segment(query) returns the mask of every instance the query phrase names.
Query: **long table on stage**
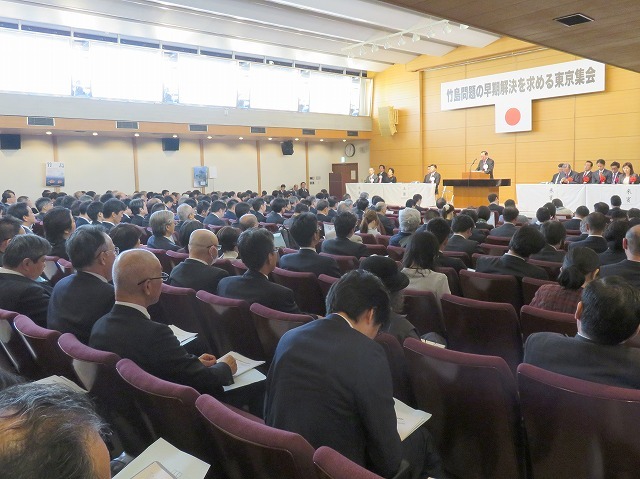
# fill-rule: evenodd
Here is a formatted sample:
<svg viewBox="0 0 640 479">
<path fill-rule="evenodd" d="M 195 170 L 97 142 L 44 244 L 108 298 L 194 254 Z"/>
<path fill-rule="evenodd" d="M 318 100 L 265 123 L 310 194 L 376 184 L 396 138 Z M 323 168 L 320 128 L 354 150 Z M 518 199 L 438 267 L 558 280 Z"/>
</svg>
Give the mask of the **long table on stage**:
<svg viewBox="0 0 640 479">
<path fill-rule="evenodd" d="M 536 212 L 539 207 L 555 198 L 562 200 L 564 206 L 574 211 L 579 206 L 587 206 L 591 212 L 595 203 L 600 202 L 610 203 L 611 196 L 616 195 L 620 196 L 623 209 L 640 208 L 640 185 L 601 184 L 517 184 L 516 189 L 518 209 L 524 212 Z"/>
<path fill-rule="evenodd" d="M 435 206 L 435 201 L 434 197 L 435 191 L 435 185 L 430 183 L 345 183 L 347 195 L 348 193 L 354 201 L 359 197 L 362 192 L 368 193 L 370 198 L 375 195 L 382 197 L 388 205 L 399 206 L 405 206 L 406 201 L 411 198 L 416 194 L 422 195 L 421 207 L 426 207 Z"/>
</svg>

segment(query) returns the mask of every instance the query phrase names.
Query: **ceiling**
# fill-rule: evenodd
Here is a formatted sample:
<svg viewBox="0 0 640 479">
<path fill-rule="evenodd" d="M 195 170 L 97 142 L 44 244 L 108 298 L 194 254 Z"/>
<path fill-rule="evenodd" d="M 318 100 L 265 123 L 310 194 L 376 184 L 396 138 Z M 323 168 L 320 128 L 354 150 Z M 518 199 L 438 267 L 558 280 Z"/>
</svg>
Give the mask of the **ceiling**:
<svg viewBox="0 0 640 479">
<path fill-rule="evenodd" d="M 460 22 L 488 31 L 537 44 L 634 71 L 640 73 L 640 0 L 632 0 L 450 0 L 384 0 L 387 4 L 410 9 L 414 11 Z M 582 13 L 595 21 L 570 27 L 565 26 L 552 19 L 576 13 Z"/>
<path fill-rule="evenodd" d="M 474 28 L 460 27 L 459 23 L 443 24 L 440 18 L 372 0 L 172 0 L 0 0 L 0 19 L 20 20 L 27 23 L 62 26 L 78 30 L 114 34 L 129 38 L 157 40 L 174 45 L 196 47 L 254 55 L 275 60 L 281 59 L 300 63 L 331 66 L 358 70 L 381 71 L 396 63 L 406 63 L 421 55 L 443 56 L 460 46 L 483 48 L 500 37 Z"/>
</svg>

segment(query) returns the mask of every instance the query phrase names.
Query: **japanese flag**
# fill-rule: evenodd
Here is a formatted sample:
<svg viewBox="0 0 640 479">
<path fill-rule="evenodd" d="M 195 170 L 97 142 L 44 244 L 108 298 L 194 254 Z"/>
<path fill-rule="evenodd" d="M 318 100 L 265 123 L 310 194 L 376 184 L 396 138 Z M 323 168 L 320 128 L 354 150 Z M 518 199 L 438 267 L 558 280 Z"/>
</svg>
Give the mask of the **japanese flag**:
<svg viewBox="0 0 640 479">
<path fill-rule="evenodd" d="M 527 98 L 514 98 L 507 99 L 503 102 L 497 102 L 495 106 L 495 129 L 496 133 L 502 133 L 528 131 L 532 131 L 532 114 L 531 99 Z"/>
</svg>

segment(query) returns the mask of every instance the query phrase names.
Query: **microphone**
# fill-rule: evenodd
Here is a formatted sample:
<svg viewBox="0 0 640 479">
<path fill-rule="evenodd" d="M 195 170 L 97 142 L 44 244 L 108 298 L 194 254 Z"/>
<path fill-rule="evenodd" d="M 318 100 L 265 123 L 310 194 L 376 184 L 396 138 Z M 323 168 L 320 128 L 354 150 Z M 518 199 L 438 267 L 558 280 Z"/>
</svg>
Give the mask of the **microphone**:
<svg viewBox="0 0 640 479">
<path fill-rule="evenodd" d="M 477 158 L 475 158 L 470 166 L 470 172 L 473 166 L 477 160 Z"/>
</svg>

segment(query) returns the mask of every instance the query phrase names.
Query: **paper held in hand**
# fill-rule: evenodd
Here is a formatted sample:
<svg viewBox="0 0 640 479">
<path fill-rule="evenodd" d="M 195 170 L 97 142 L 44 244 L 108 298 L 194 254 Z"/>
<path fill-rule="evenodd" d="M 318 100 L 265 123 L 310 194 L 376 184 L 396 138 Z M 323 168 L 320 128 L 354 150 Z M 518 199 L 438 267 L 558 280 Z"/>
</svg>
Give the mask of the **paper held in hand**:
<svg viewBox="0 0 640 479">
<path fill-rule="evenodd" d="M 394 405 L 397 421 L 397 425 L 398 433 L 402 441 L 403 441 L 419 427 L 423 425 L 432 415 L 421 410 L 414 409 L 402 402 L 394 398 Z"/>
<path fill-rule="evenodd" d="M 193 340 L 197 337 L 197 333 L 188 332 L 181 329 L 174 325 L 169 325 L 169 327 L 180 343 L 181 347 Z"/>
<path fill-rule="evenodd" d="M 237 366 L 237 370 L 235 374 L 233 374 L 234 380 L 234 384 L 222 387 L 225 392 L 240 387 L 264 380 L 266 379 L 266 376 L 255 368 L 265 363 L 265 361 L 252 360 L 234 351 L 232 351 L 217 359 L 220 361 L 228 356 L 232 356 L 235 358 Z"/>
</svg>

